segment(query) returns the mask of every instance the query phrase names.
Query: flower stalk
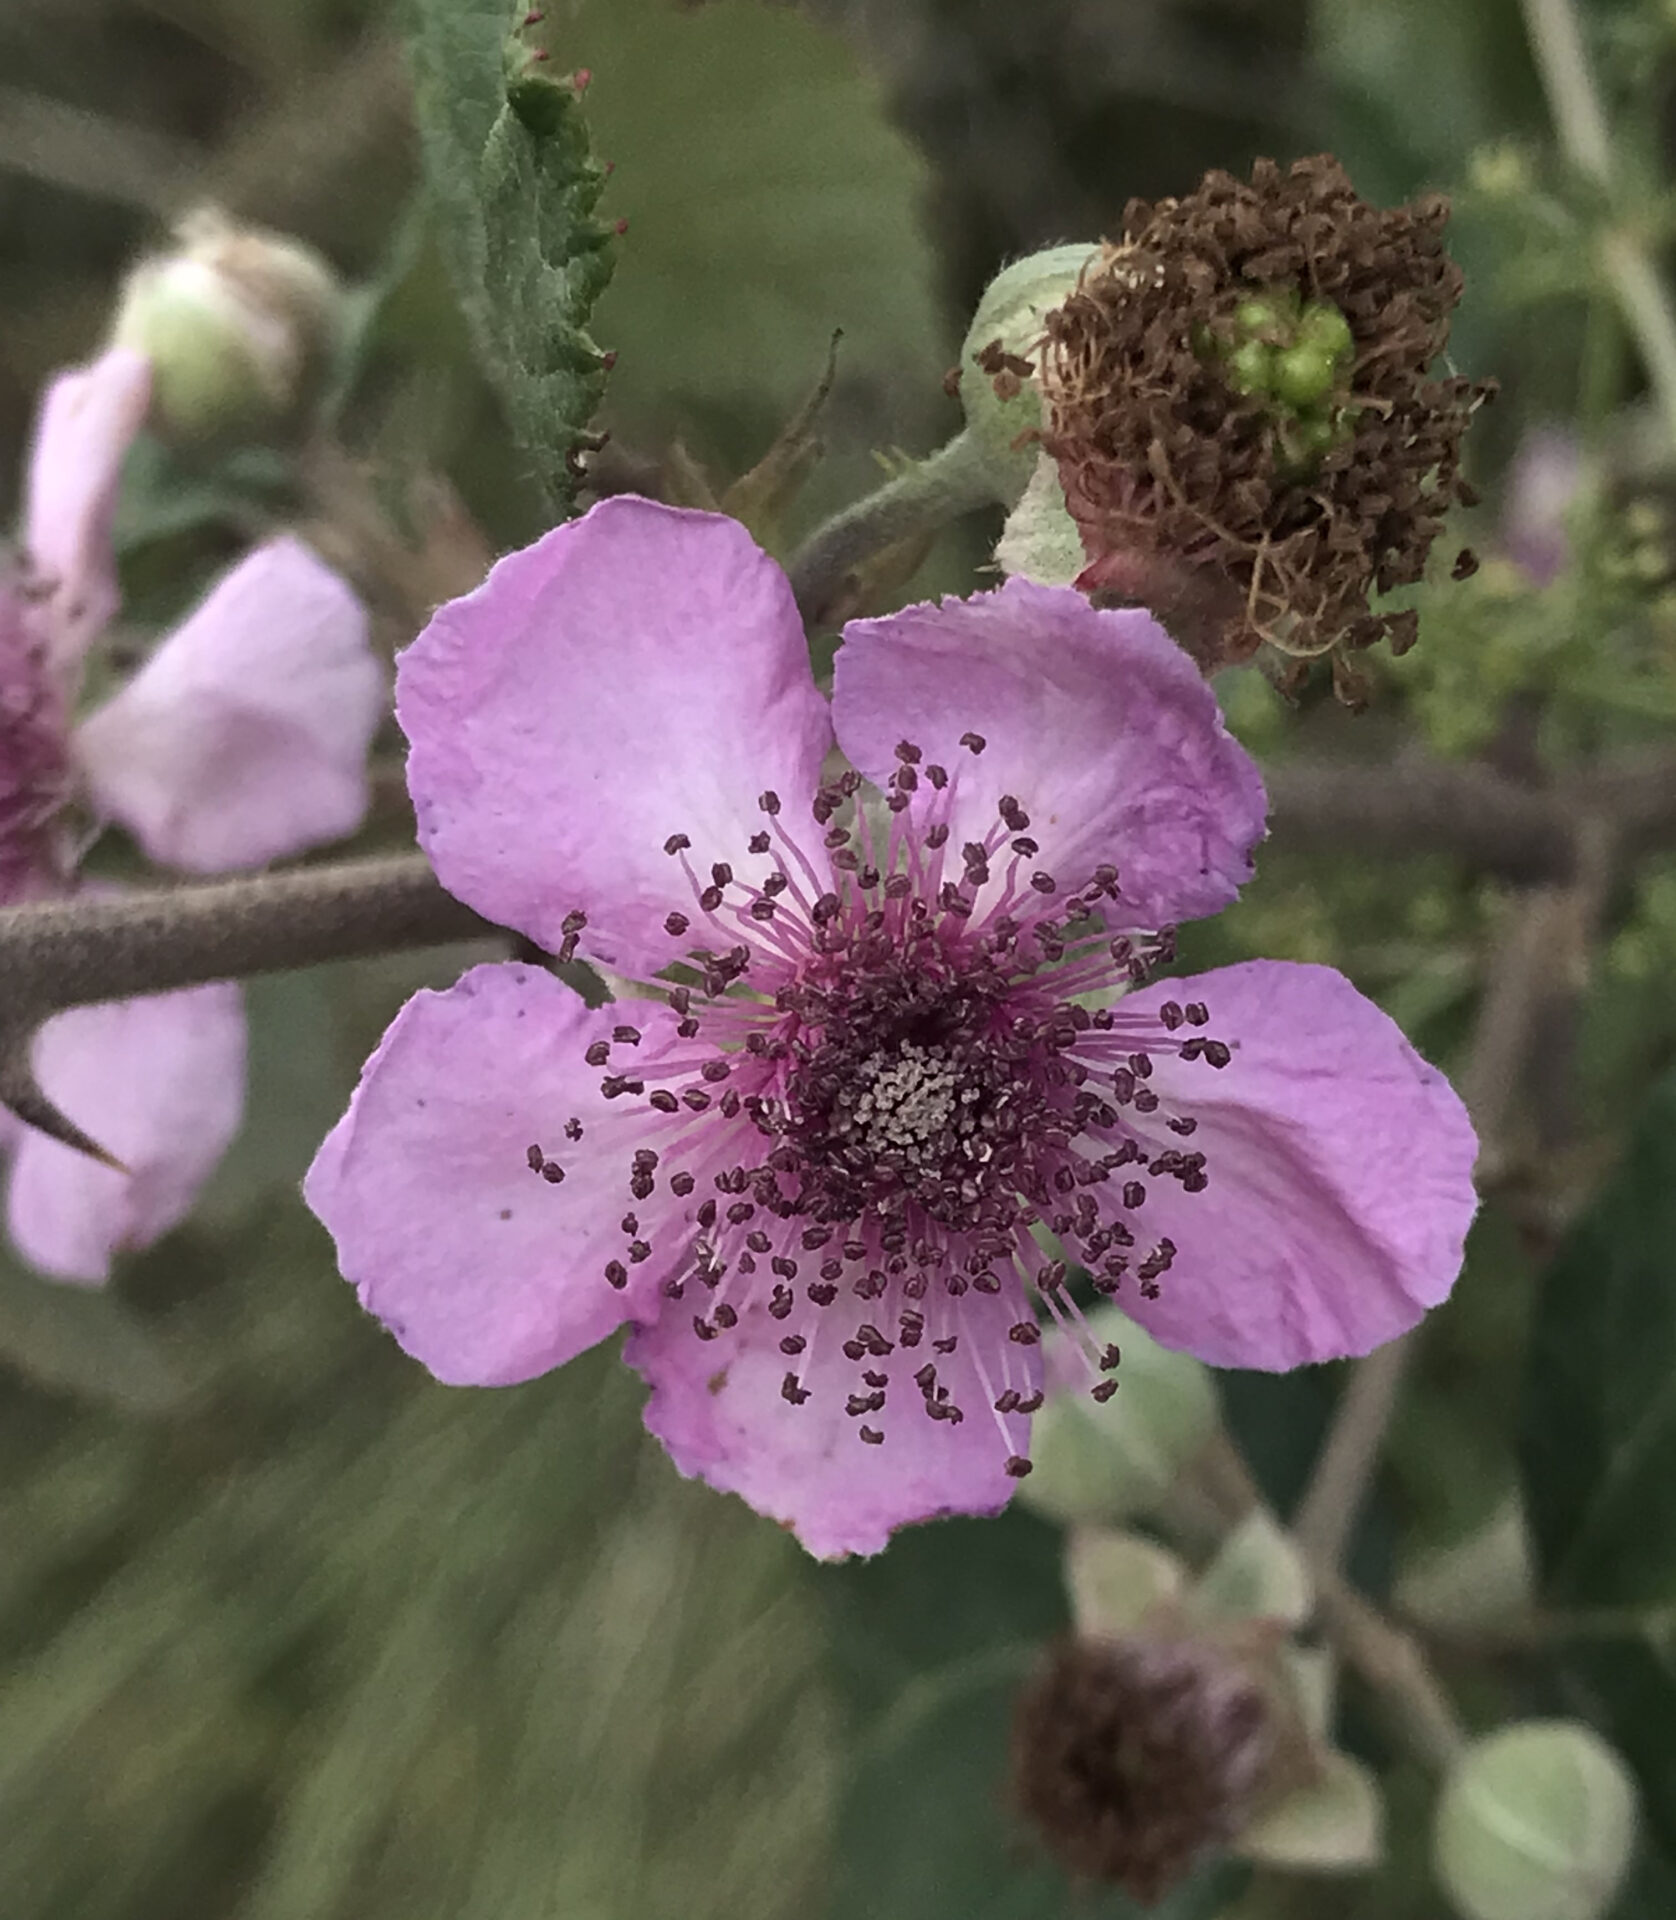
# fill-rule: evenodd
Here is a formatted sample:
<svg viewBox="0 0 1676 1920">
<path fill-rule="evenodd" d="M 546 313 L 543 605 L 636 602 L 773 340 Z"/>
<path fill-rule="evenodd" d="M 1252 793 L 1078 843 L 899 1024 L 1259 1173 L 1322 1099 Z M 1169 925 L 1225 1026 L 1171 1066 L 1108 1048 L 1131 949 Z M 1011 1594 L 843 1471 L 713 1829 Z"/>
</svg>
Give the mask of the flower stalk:
<svg viewBox="0 0 1676 1920">
<path fill-rule="evenodd" d="M 1578 19 L 1571 0 L 1521 0 L 1527 32 L 1547 98 L 1558 142 L 1572 165 L 1609 195 L 1618 218 L 1600 240 L 1600 260 L 1625 320 L 1636 341 L 1669 440 L 1676 445 L 1676 317 L 1666 287 L 1629 219 L 1616 207 L 1617 193 L 1609 129 L 1593 78 Z"/>
<path fill-rule="evenodd" d="M 811 624 L 827 621 L 840 609 L 858 572 L 870 559 L 898 543 L 929 534 L 976 509 L 992 503 L 995 499 L 989 460 L 969 430 L 956 436 L 937 451 L 891 478 L 883 486 L 838 513 L 812 534 L 789 563 L 788 572 L 800 611 Z"/>
</svg>

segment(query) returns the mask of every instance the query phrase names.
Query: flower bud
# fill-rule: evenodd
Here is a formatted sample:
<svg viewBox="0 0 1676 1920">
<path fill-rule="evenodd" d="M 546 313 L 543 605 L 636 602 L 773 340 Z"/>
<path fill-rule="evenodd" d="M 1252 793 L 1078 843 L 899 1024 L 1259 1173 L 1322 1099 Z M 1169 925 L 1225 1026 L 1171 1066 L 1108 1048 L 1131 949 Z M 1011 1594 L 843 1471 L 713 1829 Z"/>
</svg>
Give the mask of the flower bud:
<svg viewBox="0 0 1676 1920">
<path fill-rule="evenodd" d="M 328 263 L 301 242 L 259 229 L 235 226 L 218 213 L 205 209 L 187 217 L 176 230 L 177 249 L 142 263 L 128 278 L 114 326 L 113 340 L 146 354 L 154 369 L 150 422 L 163 437 L 188 445 L 235 438 L 282 435 L 299 423 L 316 397 L 340 326 L 340 290 Z"/>
<path fill-rule="evenodd" d="M 1554 1719 L 1513 1725 L 1474 1743 L 1452 1766 L 1434 1816 L 1434 1858 L 1438 1876 L 1462 1920 L 1600 1920 L 1612 1903 L 1633 1852 L 1636 1811 L 1635 1784 L 1619 1756 L 1586 1725 Z"/>
<path fill-rule="evenodd" d="M 1167 1493 L 1181 1470 L 1206 1445 L 1217 1420 L 1215 1391 L 1208 1369 L 1190 1356 L 1162 1347 L 1112 1307 L 1090 1312 L 1087 1321 L 1097 1347 L 1120 1351 L 1116 1369 L 1099 1375 L 1063 1335 L 1052 1339 L 1045 1357 L 1048 1397 L 1033 1425 L 1031 1451 L 1035 1470 L 1021 1485 L 1018 1498 L 1061 1522 L 1114 1521 L 1147 1508 Z M 1118 1390 L 1098 1401 L 1093 1393 L 1114 1381 Z"/>
<path fill-rule="evenodd" d="M 1083 266 L 1099 257 L 1099 247 L 1084 243 L 1048 249 L 1011 264 L 992 280 L 979 304 L 959 356 L 960 393 L 969 431 L 988 461 L 996 499 L 1010 508 L 1016 504 L 1030 480 L 1038 454 L 1035 436 L 1041 425 L 1041 400 L 1036 376 L 1046 316 L 1076 289 Z"/>
</svg>

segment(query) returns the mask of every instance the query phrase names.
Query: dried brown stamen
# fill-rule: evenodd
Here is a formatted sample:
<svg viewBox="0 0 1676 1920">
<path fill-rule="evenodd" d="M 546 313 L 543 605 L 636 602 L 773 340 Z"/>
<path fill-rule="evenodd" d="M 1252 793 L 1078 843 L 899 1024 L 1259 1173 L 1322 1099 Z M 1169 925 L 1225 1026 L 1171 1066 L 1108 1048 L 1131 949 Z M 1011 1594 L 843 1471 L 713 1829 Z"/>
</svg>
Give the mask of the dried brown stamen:
<svg viewBox="0 0 1676 1920">
<path fill-rule="evenodd" d="M 1090 562 L 1081 583 L 1096 592 L 1149 605 L 1208 670 L 1250 657 L 1265 641 L 1297 659 L 1331 652 L 1342 693 L 1356 680 L 1348 656 L 1387 635 L 1398 652 L 1413 642 L 1413 614 L 1371 611 L 1368 597 L 1419 581 L 1446 508 L 1460 495 L 1461 433 L 1492 387 L 1430 372 L 1445 347 L 1462 276 L 1442 248 L 1448 203 L 1437 195 L 1391 211 L 1361 201 L 1336 161 L 1323 155 L 1283 169 L 1261 160 L 1249 183 L 1213 171 L 1192 195 L 1126 209 L 1122 236 L 1049 321 L 1041 376 L 1049 421 L 1044 434 Z M 1323 419 L 1332 431 L 1301 439 L 1300 416 L 1244 377 L 1239 356 L 1255 344 L 1245 317 L 1266 306 L 1274 314 L 1341 316 L 1351 335 Z"/>
</svg>

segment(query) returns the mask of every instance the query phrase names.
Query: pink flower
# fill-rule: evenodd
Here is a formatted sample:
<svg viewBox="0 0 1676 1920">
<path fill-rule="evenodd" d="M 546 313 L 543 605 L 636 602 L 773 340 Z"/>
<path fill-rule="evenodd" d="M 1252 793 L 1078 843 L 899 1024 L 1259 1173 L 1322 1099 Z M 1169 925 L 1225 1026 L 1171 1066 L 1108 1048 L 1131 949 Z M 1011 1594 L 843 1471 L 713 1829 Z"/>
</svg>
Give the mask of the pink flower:
<svg viewBox="0 0 1676 1920">
<path fill-rule="evenodd" d="M 0 907 L 72 889 L 79 845 L 66 809 L 75 801 L 126 827 L 152 861 L 202 874 L 256 865 L 352 831 L 366 811 L 366 750 L 383 706 L 383 675 L 368 645 L 366 616 L 350 589 L 294 538 L 273 538 L 246 555 L 123 687 L 77 726 L 72 720 L 85 659 L 119 604 L 111 532 L 123 460 L 146 415 L 151 372 L 144 356 L 116 347 L 89 367 L 57 377 L 43 399 L 28 475 L 21 572 L 0 579 Z M 127 1169 L 107 1168 L 6 1116 L 0 1119 L 0 1150 L 9 1151 L 8 1228 L 33 1265 L 67 1280 L 103 1280 L 116 1249 L 146 1245 L 182 1218 L 237 1129 L 243 1106 L 245 1027 L 237 988 L 222 984 L 59 1014 L 37 1034 L 32 1061 L 41 1090 Z"/>
<path fill-rule="evenodd" d="M 1381 1013 L 1331 970 L 1264 963 L 1139 987 L 1172 922 L 1225 906 L 1246 877 L 1266 808 L 1260 779 L 1192 665 L 1145 613 L 1098 611 L 1076 592 L 1025 583 L 848 627 L 830 705 L 817 694 L 787 581 L 733 521 L 617 498 L 500 563 L 478 591 L 443 608 L 399 663 L 398 699 L 422 841 L 451 891 L 553 951 L 577 950 L 641 980 L 679 964 L 688 985 L 632 987 L 595 1012 L 540 967 L 491 964 L 409 1002 L 392 1024 L 304 1187 L 363 1302 L 441 1380 L 499 1385 L 549 1370 L 628 1322 L 627 1359 L 652 1385 L 645 1419 L 679 1466 L 785 1522 L 816 1555 L 876 1552 L 896 1526 L 942 1513 L 999 1510 L 1024 1470 L 1041 1381 L 1038 1308 L 1076 1328 L 1066 1265 L 1079 1265 L 1163 1340 L 1219 1364 L 1276 1368 L 1371 1349 L 1449 1292 L 1472 1210 L 1473 1133 L 1457 1098 Z M 822 778 L 835 738 L 850 767 Z"/>
<path fill-rule="evenodd" d="M 1524 433 L 1509 468 L 1500 531 L 1506 553 L 1536 587 L 1548 587 L 1561 575 L 1572 555 L 1567 521 L 1585 480 L 1582 446 L 1574 434 L 1562 427 L 1549 425 L 1532 427 Z"/>
</svg>

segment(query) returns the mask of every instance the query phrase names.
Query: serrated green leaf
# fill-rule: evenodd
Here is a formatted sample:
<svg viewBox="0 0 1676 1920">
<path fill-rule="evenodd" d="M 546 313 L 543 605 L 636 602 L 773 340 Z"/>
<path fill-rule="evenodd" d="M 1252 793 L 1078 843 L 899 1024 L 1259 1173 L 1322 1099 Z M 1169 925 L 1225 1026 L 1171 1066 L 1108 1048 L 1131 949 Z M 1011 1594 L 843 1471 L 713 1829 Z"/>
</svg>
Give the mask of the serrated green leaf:
<svg viewBox="0 0 1676 1920">
<path fill-rule="evenodd" d="M 506 410 L 508 423 L 554 506 L 567 507 L 577 483 L 570 463 L 603 396 L 606 361 L 586 332 L 589 316 L 611 273 L 610 231 L 593 216 L 606 173 L 595 158 L 580 107 L 580 87 L 569 74 L 548 74 L 515 31 L 523 14 L 500 0 L 410 0 L 415 97 L 427 178 L 438 205 L 443 246 L 480 362 Z"/>
<path fill-rule="evenodd" d="M 1523 1425 L 1522 1468 L 1543 1593 L 1551 1602 L 1628 1607 L 1676 1598 L 1676 1079 L 1666 1079 L 1648 1103 L 1618 1175 L 1579 1221 L 1543 1277 L 1532 1339 Z"/>
</svg>

